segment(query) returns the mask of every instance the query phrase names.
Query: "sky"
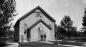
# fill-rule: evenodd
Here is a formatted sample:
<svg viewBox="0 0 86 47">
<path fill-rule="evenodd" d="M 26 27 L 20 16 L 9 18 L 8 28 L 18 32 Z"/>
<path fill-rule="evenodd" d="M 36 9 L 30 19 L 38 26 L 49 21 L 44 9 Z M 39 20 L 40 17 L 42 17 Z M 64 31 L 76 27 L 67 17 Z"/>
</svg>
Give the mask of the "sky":
<svg viewBox="0 0 86 47">
<path fill-rule="evenodd" d="M 72 21 L 73 21 L 73 25 L 77 27 L 79 29 L 82 25 L 82 18 L 84 15 L 84 13 L 86 5 L 86 0 L 16 0 L 16 12 L 19 14 L 15 17 L 14 21 L 15 23 L 17 19 L 18 19 L 33 9 L 38 6 L 42 7 L 44 10 L 45 11 L 52 17 L 56 20 L 56 24 L 59 25 L 61 20 L 62 20 L 65 15 L 70 16 Z"/>
</svg>

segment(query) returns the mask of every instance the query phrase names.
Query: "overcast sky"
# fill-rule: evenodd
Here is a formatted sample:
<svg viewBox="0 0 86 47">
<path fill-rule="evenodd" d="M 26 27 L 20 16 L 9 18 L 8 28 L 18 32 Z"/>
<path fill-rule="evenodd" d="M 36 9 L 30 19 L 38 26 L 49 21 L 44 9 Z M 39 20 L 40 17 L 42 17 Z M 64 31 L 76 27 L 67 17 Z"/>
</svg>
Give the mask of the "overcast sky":
<svg viewBox="0 0 86 47">
<path fill-rule="evenodd" d="M 50 14 L 50 16 L 54 18 L 56 20 L 56 24 L 59 25 L 61 20 L 64 16 L 65 15 L 66 15 L 70 16 L 74 23 L 74 26 L 77 26 L 79 29 L 81 27 L 82 19 L 83 14 L 84 16 L 84 11 L 86 4 L 86 0 L 16 0 L 16 7 L 18 15 L 16 16 L 15 20 L 19 18 L 28 12 L 33 9 L 37 6 L 39 5 L 41 7 L 49 14 Z"/>
</svg>

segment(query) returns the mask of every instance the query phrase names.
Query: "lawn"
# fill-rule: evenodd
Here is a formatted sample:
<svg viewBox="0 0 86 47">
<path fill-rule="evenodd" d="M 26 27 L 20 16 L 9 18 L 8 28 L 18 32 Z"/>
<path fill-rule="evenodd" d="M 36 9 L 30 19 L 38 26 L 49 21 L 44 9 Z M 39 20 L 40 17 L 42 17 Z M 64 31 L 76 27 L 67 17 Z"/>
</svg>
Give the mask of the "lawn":
<svg viewBox="0 0 86 47">
<path fill-rule="evenodd" d="M 70 47 L 68 46 L 63 46 L 66 45 L 70 45 L 79 46 L 83 46 L 83 42 L 70 42 L 66 40 L 62 40 L 64 41 L 49 41 L 54 44 L 45 43 L 41 42 L 30 42 L 24 43 L 21 45 L 19 46 L 24 47 Z M 59 45 L 60 44 L 62 45 Z"/>
<path fill-rule="evenodd" d="M 55 44 L 58 44 L 69 45 L 81 46 L 83 45 L 83 42 L 72 42 L 65 40 L 61 41 L 51 41 Z"/>
<path fill-rule="evenodd" d="M 26 46 L 19 46 L 22 47 L 66 47 L 68 46 L 56 45 L 30 45 Z"/>
<path fill-rule="evenodd" d="M 67 47 L 65 46 L 64 46 L 56 44 L 51 44 L 40 42 L 27 42 L 29 43 L 25 43 L 20 46 L 21 47 Z"/>
<path fill-rule="evenodd" d="M 24 43 L 21 45 L 19 46 L 24 47 L 70 47 L 68 46 L 62 46 L 65 45 L 73 45 L 78 46 L 82 46 L 83 43 L 75 42 L 62 41 L 57 41 L 59 42 L 53 41 L 52 42 L 53 44 L 46 43 L 40 42 L 30 42 Z M 62 44 L 63 45 L 58 45 L 58 44 Z"/>
<path fill-rule="evenodd" d="M 83 46 L 83 42 L 77 42 L 76 40 L 75 42 L 70 42 L 69 40 L 63 40 L 63 41 L 61 40 L 61 41 L 50 41 L 50 43 L 44 43 L 44 42 L 27 42 L 27 43 L 22 43 L 22 45 L 21 44 L 18 47 L 69 47 L 69 46 L 64 46 L 65 45 Z M 2 43 L 3 41 L 1 41 Z M 53 43 L 52 45 L 51 43 Z M 59 44 L 61 44 L 60 46 Z M 3 45 L 1 44 L 1 45 Z M 1 39 L 2 40 L 2 39 Z M 4 46 L 4 45 L 3 46 Z M 1 46 L 0 46 L 1 47 Z"/>
</svg>

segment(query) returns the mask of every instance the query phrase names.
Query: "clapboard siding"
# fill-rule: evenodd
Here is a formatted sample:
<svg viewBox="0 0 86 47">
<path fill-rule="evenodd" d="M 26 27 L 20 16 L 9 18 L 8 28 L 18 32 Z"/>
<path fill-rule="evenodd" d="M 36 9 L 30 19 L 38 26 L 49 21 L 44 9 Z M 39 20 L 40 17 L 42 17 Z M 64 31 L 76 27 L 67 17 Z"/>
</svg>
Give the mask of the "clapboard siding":
<svg viewBox="0 0 86 47">
<path fill-rule="evenodd" d="M 26 14 L 17 21 L 14 27 L 15 27 L 15 33 L 14 37 L 17 39 L 14 39 L 20 42 L 22 42 L 22 38 L 24 42 L 25 41 L 26 41 L 29 39 L 26 37 L 30 37 L 29 40 L 30 41 L 36 41 L 40 40 L 40 36 L 39 38 L 40 35 L 38 31 L 38 28 L 42 28 L 42 26 L 43 26 L 46 33 L 46 37 L 47 35 L 46 40 L 47 41 L 56 39 L 55 38 L 55 20 L 45 12 L 42 8 L 38 6 L 38 7 L 30 11 L 31 12 Z M 27 30 L 27 33 L 30 32 L 28 33 L 30 34 L 25 34 L 25 30 Z M 32 27 L 31 29 L 29 28 Z M 31 36 L 26 36 L 29 35 Z M 26 25 L 26 26 L 25 27 L 25 25 Z M 30 29 L 31 30 L 29 30 L 29 29 Z M 33 34 L 34 34 L 34 35 L 33 36 Z M 17 36 L 17 37 L 16 38 L 16 36 Z"/>
</svg>

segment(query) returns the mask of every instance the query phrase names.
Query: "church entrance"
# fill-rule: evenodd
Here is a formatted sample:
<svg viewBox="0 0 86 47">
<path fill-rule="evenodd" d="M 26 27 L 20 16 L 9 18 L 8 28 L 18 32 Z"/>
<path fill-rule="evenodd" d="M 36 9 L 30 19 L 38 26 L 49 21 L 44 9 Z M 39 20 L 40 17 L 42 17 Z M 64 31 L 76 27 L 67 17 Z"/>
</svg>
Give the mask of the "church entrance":
<svg viewBox="0 0 86 47">
<path fill-rule="evenodd" d="M 40 39 L 38 40 L 42 41 L 46 41 L 46 33 L 43 26 L 42 26 L 38 28 L 38 32 L 39 36 Z"/>
<path fill-rule="evenodd" d="M 41 40 L 40 38 L 40 40 L 42 41 L 46 41 L 46 34 L 44 34 L 40 35 Z"/>
<path fill-rule="evenodd" d="M 49 29 L 42 23 L 40 23 L 34 26 L 31 26 L 31 27 L 27 29 L 27 40 L 30 41 L 47 41 L 49 38 Z"/>
</svg>

